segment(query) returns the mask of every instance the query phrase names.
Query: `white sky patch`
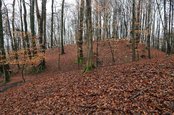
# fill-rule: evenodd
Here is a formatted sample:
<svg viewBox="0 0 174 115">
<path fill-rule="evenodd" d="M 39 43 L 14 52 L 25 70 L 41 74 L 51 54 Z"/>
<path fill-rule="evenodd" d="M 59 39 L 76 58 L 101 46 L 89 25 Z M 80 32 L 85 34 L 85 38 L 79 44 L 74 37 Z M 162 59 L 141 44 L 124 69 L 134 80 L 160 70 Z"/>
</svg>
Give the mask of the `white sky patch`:
<svg viewBox="0 0 174 115">
<path fill-rule="evenodd" d="M 62 0 L 54 0 L 54 7 L 59 7 L 57 8 L 58 10 L 61 6 Z M 7 7 L 11 9 L 12 7 L 13 0 L 3 0 L 7 6 Z M 47 12 L 50 13 L 51 11 L 52 0 L 47 0 Z M 65 5 L 66 3 L 70 4 L 75 5 L 76 1 L 77 0 L 65 0 Z M 43 0 L 38 0 L 38 4 L 41 10 L 41 1 Z M 30 0 L 25 0 L 25 2 L 30 3 Z M 16 0 L 16 4 L 18 4 L 20 0 Z M 19 7 L 18 5 L 16 8 Z"/>
</svg>

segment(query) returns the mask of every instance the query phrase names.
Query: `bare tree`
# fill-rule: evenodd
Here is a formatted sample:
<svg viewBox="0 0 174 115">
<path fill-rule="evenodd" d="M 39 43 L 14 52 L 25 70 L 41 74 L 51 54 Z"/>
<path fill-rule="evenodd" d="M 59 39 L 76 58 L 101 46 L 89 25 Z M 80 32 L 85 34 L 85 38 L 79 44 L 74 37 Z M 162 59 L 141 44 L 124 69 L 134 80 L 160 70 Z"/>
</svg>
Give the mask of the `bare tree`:
<svg viewBox="0 0 174 115">
<path fill-rule="evenodd" d="M 79 16 L 80 23 L 78 29 L 79 27 L 78 34 L 79 32 L 78 37 L 77 43 L 78 49 L 78 63 L 80 63 L 83 59 L 83 45 L 82 47 L 83 43 L 83 27 L 84 13 L 84 0 L 81 0 L 80 11 L 80 18 Z"/>
<path fill-rule="evenodd" d="M 132 45 L 132 61 L 135 61 L 136 59 L 136 54 L 135 50 L 136 46 L 135 48 L 135 41 L 136 43 L 135 38 L 135 24 L 136 20 L 135 9 L 135 3 L 136 5 L 135 0 L 133 0 L 132 5 L 133 6 L 132 9 L 132 41 L 131 39 Z"/>
<path fill-rule="evenodd" d="M 63 38 L 64 34 L 64 4 L 65 0 L 62 0 L 62 4 L 61 15 L 61 54 L 65 54 L 64 47 L 64 42 Z"/>
<path fill-rule="evenodd" d="M 31 59 L 30 45 L 30 43 L 28 33 L 28 29 L 27 16 L 27 11 L 26 7 L 25 3 L 26 5 L 25 0 L 23 0 L 24 16 L 24 25 L 25 37 L 27 49 L 28 54 Z"/>
<path fill-rule="evenodd" d="M 52 0 L 52 4 L 51 9 L 52 9 L 51 20 L 51 49 L 53 46 L 53 35 L 54 31 L 53 33 L 54 29 L 53 31 L 54 27 L 53 29 L 54 21 L 54 0 Z"/>
<path fill-rule="evenodd" d="M 5 74 L 4 75 L 4 81 L 5 83 L 10 81 L 10 75 L 8 69 L 9 71 L 9 66 L 6 62 L 6 54 L 4 46 L 4 40 L 3 29 L 2 14 L 2 0 L 0 0 L 0 60 L 1 58 L 0 69 L 1 73 Z"/>
<path fill-rule="evenodd" d="M 151 3 L 152 5 L 151 0 L 149 0 L 148 3 L 149 3 L 148 8 L 148 23 L 149 21 L 148 26 L 148 31 L 147 29 L 148 32 L 147 41 L 148 55 L 149 60 L 151 57 L 151 47 L 150 49 L 151 45 L 150 40 L 151 35 L 150 31 L 151 33 L 150 29 L 151 31 L 151 24 L 150 20 L 151 14 Z"/>
<path fill-rule="evenodd" d="M 43 31 L 44 27 L 43 29 L 44 25 L 43 27 L 44 23 L 44 19 L 45 15 L 44 17 L 45 13 L 46 5 L 47 0 L 42 0 L 42 8 L 41 17 L 38 11 L 37 13 L 38 17 L 40 19 L 38 19 L 40 23 L 39 26 L 39 42 L 41 50 L 41 52 L 45 53 L 45 45 L 43 35 L 44 29 Z M 41 64 L 41 69 L 45 69 L 46 65 L 45 64 L 45 58 L 43 58 L 41 63 L 40 66 Z"/>
<path fill-rule="evenodd" d="M 92 10 L 91 5 L 91 0 L 86 0 L 86 25 L 87 31 L 88 45 L 87 57 L 87 61 L 85 71 L 89 71 L 93 69 L 94 68 L 93 55 L 93 42 L 92 38 L 93 34 L 92 27 L 92 19 L 91 14 Z"/>
<path fill-rule="evenodd" d="M 37 52 L 36 43 L 35 36 L 36 38 L 35 34 L 36 36 L 35 29 L 35 20 L 34 7 L 34 2 L 35 4 L 34 0 L 30 0 L 30 25 L 32 37 L 32 43 L 33 53 L 33 57 Z"/>
</svg>

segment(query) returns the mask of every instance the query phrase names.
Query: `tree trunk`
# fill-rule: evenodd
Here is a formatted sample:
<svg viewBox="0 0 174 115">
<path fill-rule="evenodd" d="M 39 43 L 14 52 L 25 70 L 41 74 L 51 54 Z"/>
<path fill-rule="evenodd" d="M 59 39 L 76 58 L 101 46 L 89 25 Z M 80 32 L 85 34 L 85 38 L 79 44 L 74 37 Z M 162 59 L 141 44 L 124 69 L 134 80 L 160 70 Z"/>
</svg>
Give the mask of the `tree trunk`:
<svg viewBox="0 0 174 115">
<path fill-rule="evenodd" d="M 172 9 L 172 15 L 171 13 L 172 16 L 171 21 L 172 19 L 171 28 L 172 26 L 171 31 L 172 32 L 171 35 L 172 33 L 171 38 L 171 42 L 172 50 L 171 48 L 173 54 L 174 52 L 174 36 L 173 27 L 174 23 L 173 25 L 174 21 L 173 23 L 174 19 L 174 11 Z M 171 8 L 174 9 L 174 6 L 172 4 Z"/>
<path fill-rule="evenodd" d="M 47 0 L 42 0 L 42 13 L 41 17 L 38 11 L 37 15 L 38 17 L 39 18 L 40 17 L 40 19 L 37 20 L 39 20 L 40 23 L 39 26 L 39 40 L 40 48 L 42 53 L 45 53 L 45 46 L 43 36 L 43 32 L 44 18 L 44 12 L 46 8 L 46 4 Z M 41 65 L 41 69 L 44 70 L 46 66 L 45 63 L 45 58 L 43 58 L 40 65 Z"/>
<path fill-rule="evenodd" d="M 33 56 L 35 56 L 37 52 L 36 44 L 35 37 L 36 33 L 35 32 L 35 20 L 34 7 L 34 0 L 29 1 L 31 2 L 30 5 L 30 25 L 32 37 L 32 44 L 33 52 Z"/>
<path fill-rule="evenodd" d="M 14 23 L 15 17 L 15 8 L 16 0 L 13 0 L 13 6 L 12 4 L 13 9 L 12 16 L 12 28 L 13 34 L 12 32 L 13 36 L 13 41 L 12 48 L 15 52 L 17 49 L 17 45 L 15 35 L 15 27 Z"/>
<path fill-rule="evenodd" d="M 8 42 L 12 41 L 11 42 L 12 49 L 13 47 L 13 39 L 10 25 L 9 12 L 7 7 L 4 2 L 4 5 L 6 9 L 7 22 L 7 26 L 8 30 L 7 29 L 8 33 L 9 31 L 10 41 L 8 39 Z M 9 45 L 9 49 L 10 51 L 10 47 Z M 9 44 L 11 44 L 9 43 L 7 43 Z"/>
<path fill-rule="evenodd" d="M 117 23 L 117 16 L 116 18 L 117 14 L 117 10 L 114 8 L 113 14 L 113 18 L 112 29 L 113 27 L 112 34 L 112 38 L 116 39 L 117 37 L 116 29 Z"/>
<path fill-rule="evenodd" d="M 21 37 L 23 42 L 23 48 L 25 49 L 26 48 L 26 44 L 24 39 L 23 30 L 24 32 L 23 27 L 23 22 L 22 9 L 22 0 L 20 0 L 20 19 L 21 23 L 20 21 L 21 25 L 21 29 L 22 35 Z"/>
<path fill-rule="evenodd" d="M 84 16 L 83 13 L 84 15 L 84 0 L 81 0 L 80 11 L 80 17 L 79 18 L 80 22 L 78 32 L 79 30 L 78 34 L 79 33 L 77 37 L 80 39 L 77 40 L 78 52 L 78 62 L 81 63 L 82 63 L 83 59 L 83 45 L 82 47 L 83 43 L 83 22 L 84 18 L 83 20 Z"/>
<path fill-rule="evenodd" d="M 54 0 L 52 0 L 52 4 L 51 8 L 52 12 L 51 17 L 51 48 L 53 48 L 53 33 L 55 32 L 53 32 L 54 18 Z"/>
<path fill-rule="evenodd" d="M 171 16 L 172 6 L 172 2 L 173 1 L 169 0 L 170 1 L 169 4 L 170 2 L 169 9 L 169 23 L 168 21 L 169 26 L 168 39 L 168 54 L 171 54 L 171 32 L 172 34 L 171 27 L 172 27 L 171 24 Z"/>
<path fill-rule="evenodd" d="M 167 51 L 166 52 L 169 56 L 171 51 L 170 43 L 169 34 L 168 36 L 167 29 L 168 29 L 167 26 L 167 10 L 166 12 L 167 8 L 166 10 L 167 5 L 166 4 L 166 0 L 164 0 L 164 38 L 167 44 L 167 50 L 166 48 Z"/>
<path fill-rule="evenodd" d="M 147 32 L 148 30 L 147 42 L 148 56 L 149 60 L 151 57 L 151 50 L 150 46 L 152 45 L 150 45 L 151 41 L 150 43 L 151 39 L 150 41 L 151 31 L 151 24 L 150 20 L 151 14 L 151 0 L 149 0 L 148 13 L 148 26 L 147 30 L 148 28 Z"/>
<path fill-rule="evenodd" d="M 39 0 L 35 0 L 36 4 L 35 2 L 36 6 L 36 13 L 38 25 L 38 33 L 40 33 L 40 30 L 41 26 L 40 28 L 41 21 L 40 23 L 41 17 L 39 10 L 38 1 Z"/>
<path fill-rule="evenodd" d="M 160 26 L 161 28 L 160 24 L 160 20 L 158 20 L 157 23 L 157 43 L 156 48 L 160 50 Z"/>
<path fill-rule="evenodd" d="M 88 46 L 87 59 L 87 61 L 85 71 L 85 72 L 88 71 L 92 70 L 94 68 L 93 57 L 93 44 L 92 35 L 93 37 L 92 33 L 93 35 L 92 29 L 92 25 L 91 10 L 92 10 L 91 5 L 91 0 L 86 0 L 86 19 L 87 25 L 86 23 L 87 29 Z"/>
<path fill-rule="evenodd" d="M 43 11 L 42 16 L 43 14 L 43 34 L 44 40 L 43 38 L 44 42 L 44 47 L 46 50 L 47 46 L 46 48 L 47 43 L 46 45 L 47 39 L 46 34 L 47 36 L 46 25 L 47 20 L 46 17 L 46 6 L 45 4 Z"/>
<path fill-rule="evenodd" d="M 132 61 L 135 61 L 136 59 L 135 45 L 135 23 L 136 19 L 135 10 L 135 0 L 133 0 L 133 4 L 131 5 L 133 5 L 132 12 L 132 41 L 131 39 L 132 45 Z"/>
<path fill-rule="evenodd" d="M 27 18 L 27 11 L 25 3 L 25 0 L 23 0 L 24 16 L 24 23 L 25 37 L 26 41 L 27 51 L 29 58 L 31 58 L 30 45 L 28 33 L 28 29 Z"/>
<path fill-rule="evenodd" d="M 98 4 L 98 0 L 97 0 L 96 5 L 96 17 L 95 15 L 96 23 L 96 35 L 97 39 L 96 44 L 96 60 L 95 64 L 97 68 L 99 64 L 99 44 L 100 34 L 100 30 L 99 25 L 100 27 L 99 22 L 99 15 L 100 17 L 99 12 L 100 12 L 99 9 Z"/>
<path fill-rule="evenodd" d="M 13 44 L 13 49 L 15 52 L 15 59 L 18 60 L 18 56 L 17 52 L 18 48 L 17 40 L 15 39 L 17 39 L 15 35 L 16 30 L 15 27 L 15 8 L 16 0 L 14 0 L 13 3 L 13 7 L 12 20 L 12 28 L 13 34 L 12 32 L 13 37 L 13 41 L 14 45 Z M 18 68 L 20 68 L 19 64 L 18 63 Z"/>
<path fill-rule="evenodd" d="M 8 70 L 10 69 L 8 64 L 6 62 L 6 54 L 4 46 L 4 42 L 3 29 L 2 14 L 2 1 L 0 0 L 0 57 L 1 55 L 0 59 L 1 61 L 0 66 L 0 70 L 4 75 L 4 83 L 6 83 L 10 81 L 10 75 Z"/>
<path fill-rule="evenodd" d="M 65 0 L 62 0 L 62 4 L 61 17 L 61 54 L 65 54 L 64 49 L 64 37 L 63 39 L 64 33 L 64 4 Z"/>
<path fill-rule="evenodd" d="M 136 49 L 138 49 L 138 45 L 140 41 L 141 31 L 141 13 L 140 12 L 141 2 L 140 1 L 142 0 L 138 0 L 138 5 L 136 11 L 137 15 L 136 13 L 136 19 L 135 30 L 137 31 L 135 37 L 136 35 L 136 46 L 135 44 Z"/>
</svg>

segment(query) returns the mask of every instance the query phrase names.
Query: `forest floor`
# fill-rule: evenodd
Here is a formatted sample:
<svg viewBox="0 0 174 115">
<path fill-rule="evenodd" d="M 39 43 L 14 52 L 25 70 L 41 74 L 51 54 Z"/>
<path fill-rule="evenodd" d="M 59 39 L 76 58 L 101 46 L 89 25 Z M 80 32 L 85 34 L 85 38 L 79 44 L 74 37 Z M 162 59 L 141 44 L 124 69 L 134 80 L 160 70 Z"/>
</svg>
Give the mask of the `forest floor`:
<svg viewBox="0 0 174 115">
<path fill-rule="evenodd" d="M 136 62 L 131 62 L 131 51 L 130 44 L 125 40 L 120 41 L 103 41 L 99 43 L 99 59 L 100 63 L 99 67 L 90 72 L 83 73 L 83 67 L 78 66 L 76 62 L 77 57 L 76 52 L 77 49 L 75 45 L 69 45 L 65 47 L 66 54 L 60 56 L 60 61 L 61 68 L 59 68 L 58 63 L 59 50 L 55 48 L 47 50 L 46 55 L 46 64 L 47 68 L 44 72 L 37 74 L 27 74 L 25 77 L 27 82 L 23 83 L 19 73 L 13 77 L 11 82 L 5 85 L 0 85 L 0 114 L 39 114 L 125 114 L 123 113 L 132 114 L 138 113 L 145 114 L 174 114 L 174 55 L 167 56 L 162 52 L 152 48 L 152 59 L 147 59 L 147 52 L 144 45 L 140 43 L 139 50 L 139 55 L 141 58 Z M 110 42 L 114 54 L 115 62 L 112 61 L 111 51 L 109 45 Z M 94 49 L 97 48 L 95 44 Z"/>
</svg>

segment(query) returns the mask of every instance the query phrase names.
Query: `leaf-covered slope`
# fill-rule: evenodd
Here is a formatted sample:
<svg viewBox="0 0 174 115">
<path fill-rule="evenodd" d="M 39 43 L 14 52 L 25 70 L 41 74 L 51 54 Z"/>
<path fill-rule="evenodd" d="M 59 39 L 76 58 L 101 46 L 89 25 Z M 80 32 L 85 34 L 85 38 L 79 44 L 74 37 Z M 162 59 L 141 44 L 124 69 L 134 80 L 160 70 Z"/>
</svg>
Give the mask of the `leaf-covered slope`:
<svg viewBox="0 0 174 115">
<path fill-rule="evenodd" d="M 174 79 L 173 75 L 174 63 L 174 56 L 162 59 L 144 60 L 139 62 L 106 67 L 99 68 L 90 73 L 82 74 L 81 75 L 81 71 L 75 71 L 67 72 L 59 74 L 46 74 L 42 77 L 18 87 L 9 90 L 1 94 L 0 95 L 0 114 L 15 114 L 20 113 L 25 114 L 29 113 L 32 114 L 36 113 L 41 114 L 50 114 L 59 113 L 66 114 L 70 113 L 81 114 L 90 114 L 94 113 L 113 114 L 125 112 L 126 113 L 133 113 L 137 112 L 148 113 L 170 113 L 174 112 Z"/>
<path fill-rule="evenodd" d="M 100 67 L 91 72 L 83 74 L 75 61 L 77 57 L 76 52 L 76 45 L 69 45 L 65 47 L 66 54 L 61 56 L 60 61 L 61 69 L 58 68 L 58 49 L 52 49 L 47 51 L 46 56 L 47 67 L 46 71 L 37 75 L 26 75 L 27 82 L 17 87 L 12 88 L 0 94 L 0 114 L 32 114 L 36 113 L 41 114 L 65 114 L 69 113 L 82 114 L 89 114 L 96 113 L 111 114 L 143 112 L 148 113 L 156 112 L 159 113 L 174 112 L 174 71 L 173 73 L 174 65 L 174 56 L 166 58 L 164 54 L 158 50 L 152 49 L 152 56 L 155 58 L 151 60 L 145 59 L 141 59 L 141 61 L 130 63 L 131 59 L 131 50 L 128 41 L 122 40 L 124 41 L 110 41 L 112 47 L 114 52 L 116 63 L 115 61 L 115 66 L 107 66 L 112 64 L 111 52 L 108 45 L 108 41 L 99 42 L 99 60 L 102 62 Z M 144 52 L 145 45 L 139 45 L 140 51 L 140 55 L 147 55 L 146 51 Z M 16 81 L 22 79 L 19 75 L 11 79 Z M 96 49 L 96 42 L 93 48 Z"/>
</svg>

